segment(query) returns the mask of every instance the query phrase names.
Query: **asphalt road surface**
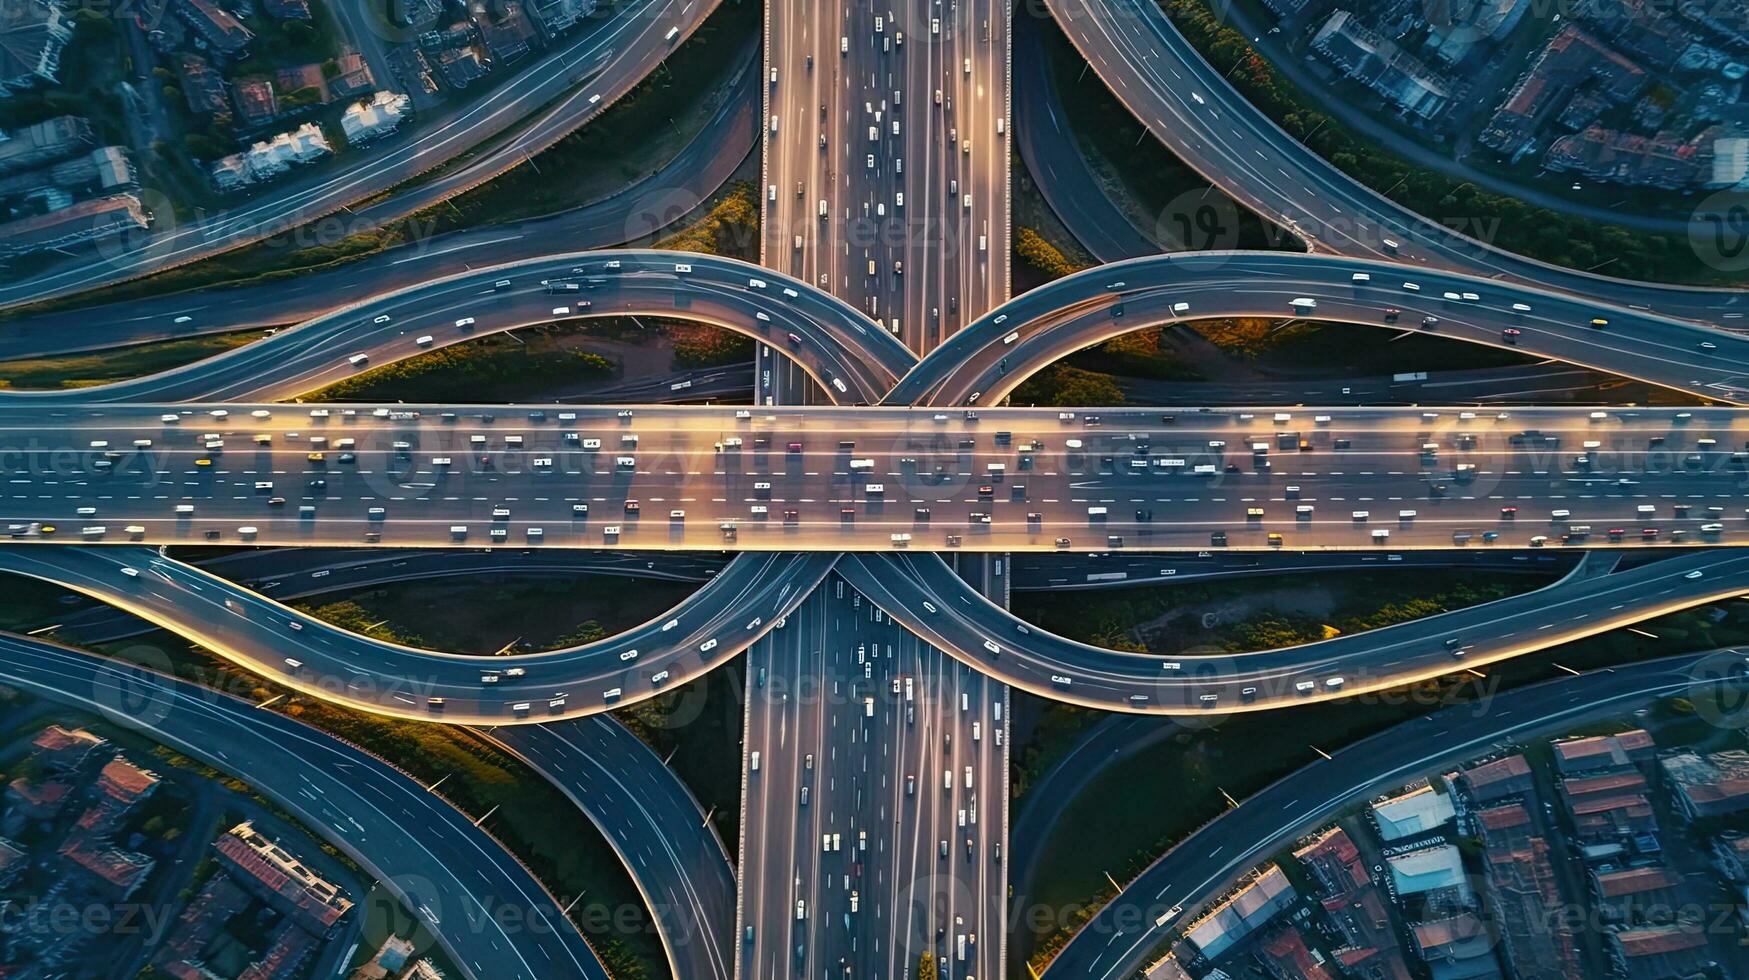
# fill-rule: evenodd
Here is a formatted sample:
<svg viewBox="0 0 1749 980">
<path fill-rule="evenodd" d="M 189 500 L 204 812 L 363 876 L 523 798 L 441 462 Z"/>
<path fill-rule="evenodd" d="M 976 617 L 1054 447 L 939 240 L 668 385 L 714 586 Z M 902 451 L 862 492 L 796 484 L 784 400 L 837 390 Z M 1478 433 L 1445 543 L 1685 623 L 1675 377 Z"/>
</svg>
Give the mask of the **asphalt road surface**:
<svg viewBox="0 0 1749 980">
<path fill-rule="evenodd" d="M 999 976 L 1005 895 L 1000 845 L 1006 820 L 1006 710 L 987 707 L 1003 686 L 955 662 L 901 629 L 834 577 L 750 652 L 742 821 L 741 977 L 841 975 L 892 978 L 910 976 L 922 954 L 947 957 L 943 976 Z"/>
<path fill-rule="evenodd" d="M 346 407 L 85 405 L 58 401 L 0 408 L 0 449 L 12 474 L 0 502 L 0 519 L 12 541 L 35 544 L 80 543 L 480 546 L 789 551 L 891 550 L 1358 549 L 1507 546 L 1718 545 L 1740 543 L 1749 417 L 1734 409 L 1299 409 L 1064 412 L 1034 409 L 933 413 L 925 409 L 664 407 L 639 408 Z"/>
<path fill-rule="evenodd" d="M 421 919 L 458 966 L 474 979 L 580 977 L 607 980 L 608 973 L 550 895 L 513 856 L 441 797 L 379 760 L 320 731 L 244 701 L 174 678 L 39 640 L 0 634 L 0 683 L 97 714 L 242 779 L 361 865 Z"/>
</svg>

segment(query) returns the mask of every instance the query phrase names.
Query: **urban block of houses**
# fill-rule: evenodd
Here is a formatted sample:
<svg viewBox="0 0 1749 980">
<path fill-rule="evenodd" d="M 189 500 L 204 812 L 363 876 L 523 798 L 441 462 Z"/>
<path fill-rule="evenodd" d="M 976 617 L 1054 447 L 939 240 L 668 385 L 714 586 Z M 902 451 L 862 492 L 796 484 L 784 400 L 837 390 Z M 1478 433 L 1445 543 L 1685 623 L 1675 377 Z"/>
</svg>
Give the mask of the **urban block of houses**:
<svg viewBox="0 0 1749 980">
<path fill-rule="evenodd" d="M 1592 906 L 1612 922 L 1668 921 L 1679 902 L 1683 877 L 1670 868 L 1660 864 L 1616 869 L 1608 871 L 1594 870 L 1591 875 Z"/>
<path fill-rule="evenodd" d="M 1616 975 L 1627 980 L 1662 980 L 1666 978 L 1699 976 L 1712 960 L 1707 950 L 1708 942 L 1704 932 L 1698 925 L 1673 924 L 1660 926 L 1618 931 L 1608 934 L 1608 949 Z"/>
<path fill-rule="evenodd" d="M 1449 105 L 1452 97 L 1450 83 L 1392 40 L 1369 29 L 1347 10 L 1335 10 L 1326 20 L 1312 39 L 1312 49 L 1343 73 L 1345 77 L 1361 84 L 1410 116 L 1423 120 L 1433 119 Z"/>
<path fill-rule="evenodd" d="M 1319 887 L 1317 898 L 1331 923 L 1340 934 L 1341 940 L 1332 950 L 1332 955 L 1346 974 L 1374 977 L 1378 980 L 1407 980 L 1410 976 L 1383 896 L 1367 870 L 1366 863 L 1346 831 L 1340 826 L 1329 828 L 1293 853 Z"/>
<path fill-rule="evenodd" d="M 1484 853 L 1485 889 L 1493 920 L 1499 930 L 1502 948 L 1516 975 L 1522 977 L 1564 977 L 1581 975 L 1573 941 L 1571 923 L 1561 914 L 1562 904 L 1546 839 L 1534 836 L 1522 848 L 1487 848 Z"/>
<path fill-rule="evenodd" d="M 1551 120 L 1561 112 L 1582 87 L 1612 105 L 1624 105 L 1639 95 L 1648 83 L 1647 73 L 1641 66 L 1577 26 L 1569 24 L 1556 32 L 1520 77 L 1477 138 L 1481 143 L 1513 159 L 1530 150 Z"/>
</svg>

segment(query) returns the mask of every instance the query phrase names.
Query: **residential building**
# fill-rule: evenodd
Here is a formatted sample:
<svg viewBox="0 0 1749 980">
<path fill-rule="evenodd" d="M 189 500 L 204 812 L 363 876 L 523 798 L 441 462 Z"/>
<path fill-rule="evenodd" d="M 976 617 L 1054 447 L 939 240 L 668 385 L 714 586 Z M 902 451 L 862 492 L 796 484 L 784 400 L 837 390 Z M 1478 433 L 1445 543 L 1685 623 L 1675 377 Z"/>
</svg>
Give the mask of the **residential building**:
<svg viewBox="0 0 1749 980">
<path fill-rule="evenodd" d="M 175 10 L 184 22 L 216 52 L 229 58 L 240 59 L 246 56 L 248 47 L 254 38 L 253 33 L 229 12 L 212 0 L 175 0 Z"/>
<path fill-rule="evenodd" d="M 1334 975 L 1324 962 L 1323 957 L 1309 949 L 1298 929 L 1291 924 L 1263 938 L 1257 949 L 1258 958 L 1268 972 L 1278 980 L 1334 980 Z"/>
<path fill-rule="evenodd" d="M 1459 850 L 1451 844 L 1441 844 L 1385 858 L 1396 894 L 1400 896 L 1421 896 L 1422 900 L 1433 913 L 1456 912 L 1474 907 L 1475 897 L 1464 871 Z"/>
<path fill-rule="evenodd" d="M 1749 884 L 1749 835 L 1739 831 L 1728 831 L 1713 838 L 1710 843 L 1714 865 L 1728 881 L 1738 884 Z"/>
<path fill-rule="evenodd" d="M 239 119 L 246 129 L 265 125 L 280 116 L 280 106 L 272 81 L 264 76 L 237 80 L 233 87 L 233 96 Z"/>
<path fill-rule="evenodd" d="M 1190 974 L 1185 970 L 1181 964 L 1176 951 L 1172 951 L 1144 971 L 1144 980 L 1193 980 Z"/>
<path fill-rule="evenodd" d="M 514 0 L 506 0 L 498 6 L 497 17 L 483 16 L 479 18 L 481 38 L 495 67 L 502 67 L 527 56 L 539 40 L 538 31 L 524 12 L 522 5 Z"/>
<path fill-rule="evenodd" d="M 1700 755 L 1691 750 L 1682 750 L 1659 760 L 1666 782 L 1671 788 L 1678 808 L 1689 819 L 1723 816 L 1749 810 L 1749 752 L 1731 750 Z"/>
<path fill-rule="evenodd" d="M 245 821 L 222 835 L 214 845 L 222 864 L 245 885 L 264 897 L 271 905 L 298 923 L 299 927 L 315 936 L 323 936 L 354 904 L 341 891 L 272 840 L 254 829 L 251 822 Z"/>
<path fill-rule="evenodd" d="M 1650 803 L 1645 795 L 1638 793 L 1597 793 L 1569 800 L 1569 811 L 1575 826 L 1574 837 L 1584 843 L 1616 841 L 1642 834 L 1657 832 L 1657 823 Z"/>
<path fill-rule="evenodd" d="M 1518 846 L 1527 842 L 1534 832 L 1530 813 L 1523 804 L 1513 803 L 1476 811 L 1476 821 L 1486 844 L 1497 846 Z"/>
<path fill-rule="evenodd" d="M 569 31 L 584 18 L 593 13 L 596 7 L 596 0 L 530 0 L 530 9 L 535 18 L 539 21 L 550 37 Z"/>
<path fill-rule="evenodd" d="M 1713 140 L 1710 171 L 1704 186 L 1710 189 L 1749 189 L 1749 137 L 1727 136 Z"/>
<path fill-rule="evenodd" d="M 356 52 L 348 52 L 340 55 L 335 61 L 340 73 L 328 81 L 328 87 L 331 97 L 336 100 L 354 99 L 375 91 L 376 85 L 374 74 L 362 55 Z"/>
<path fill-rule="evenodd" d="M 1366 28 L 1348 10 L 1335 10 L 1327 19 L 1313 38 L 1312 49 L 1341 71 L 1345 77 L 1360 83 L 1409 115 L 1424 120 L 1433 118 L 1446 108 L 1451 99 L 1451 85 L 1415 57 L 1404 51 L 1393 41 Z"/>
<path fill-rule="evenodd" d="M 1476 804 L 1484 804 L 1525 793 L 1532 788 L 1532 774 L 1528 763 L 1522 754 L 1515 754 L 1466 770 L 1459 776 L 1462 784 Z"/>
<path fill-rule="evenodd" d="M 1262 926 L 1278 913 L 1294 903 L 1297 896 L 1279 866 L 1271 864 L 1257 871 L 1235 891 L 1203 912 L 1201 916 L 1186 929 L 1186 939 L 1206 957 L 1214 958 Z"/>
<path fill-rule="evenodd" d="M 281 980 L 302 975 L 303 968 L 320 946 L 320 939 L 288 921 L 275 932 L 269 945 L 260 958 L 253 962 L 238 975 L 238 980 Z"/>
<path fill-rule="evenodd" d="M 59 82 L 60 59 L 64 48 L 73 35 L 73 24 L 58 0 L 8 0 L 0 14 L 0 98 Z"/>
<path fill-rule="evenodd" d="M 287 172 L 295 165 L 312 162 L 330 154 L 332 150 L 320 128 L 313 123 L 305 123 L 294 130 L 278 134 L 268 140 L 255 142 L 247 151 L 222 158 L 212 166 L 211 175 L 216 187 L 221 190 L 233 190 L 249 184 L 272 179 Z"/>
<path fill-rule="evenodd" d="M 1703 133 L 1686 141 L 1671 133 L 1660 133 L 1650 137 L 1592 126 L 1580 133 L 1559 138 L 1552 143 L 1545 157 L 1545 166 L 1554 173 L 1570 172 L 1595 180 L 1627 186 L 1673 190 L 1701 184 L 1711 176 L 1711 133 Z"/>
<path fill-rule="evenodd" d="M 105 900 L 111 902 L 125 901 L 144 884 L 156 863 L 148 856 L 113 846 L 98 836 L 82 833 L 73 833 L 58 847 L 58 852 L 77 871 L 82 873 L 88 887 Z"/>
<path fill-rule="evenodd" d="M 28 867 L 30 863 L 29 855 L 11 840 L 0 836 L 0 890 L 9 887 Z"/>
<path fill-rule="evenodd" d="M 222 75 L 212 67 L 207 60 L 197 55 L 185 53 L 181 55 L 178 65 L 179 82 L 190 112 L 212 116 L 214 122 L 221 125 L 229 121 L 232 116 L 228 87 Z"/>
<path fill-rule="evenodd" d="M 348 144 L 356 144 L 370 141 L 392 132 L 411 114 L 411 99 L 405 94 L 379 90 L 368 99 L 349 105 L 341 119 L 341 125 Z"/>
<path fill-rule="evenodd" d="M 149 797 L 158 787 L 160 780 L 157 775 L 137 766 L 123 756 L 117 755 L 109 760 L 99 772 L 96 785 L 102 797 L 114 802 L 118 807 L 125 809 L 133 806 Z"/>
<path fill-rule="evenodd" d="M 1698 976 L 1712 961 L 1707 950 L 1707 938 L 1700 925 L 1673 924 L 1610 933 L 1607 938 L 1609 954 L 1616 974 L 1624 980 L 1663 980 Z"/>
<path fill-rule="evenodd" d="M 1388 842 L 1424 834 L 1452 820 L 1455 816 L 1455 809 L 1449 795 L 1425 785 L 1372 805 L 1370 809 L 1382 839 Z"/>
<path fill-rule="evenodd" d="M 1531 5 L 1530 0 L 1436 0 L 1426 4 L 1427 45 L 1435 58 L 1448 65 L 1456 65 L 1471 55 L 1487 49 L 1501 41 L 1516 28 Z"/>
<path fill-rule="evenodd" d="M 1493 980 L 1502 976 L 1500 965 L 1494 953 L 1495 939 L 1484 922 L 1470 911 L 1458 915 L 1441 918 L 1413 925 L 1411 930 L 1419 955 L 1427 965 L 1433 980 Z"/>
<path fill-rule="evenodd" d="M 32 740 L 31 756 L 46 769 L 56 772 L 70 772 L 83 768 L 97 750 L 107 745 L 107 740 L 83 729 L 68 730 L 57 724 L 51 724 L 36 735 Z"/>
<path fill-rule="evenodd" d="M 7 132 L 0 131 L 0 175 L 11 174 L 40 167 L 57 160 L 66 158 L 96 145 L 96 137 L 88 120 L 81 117 L 59 116 Z"/>
<path fill-rule="evenodd" d="M 1662 864 L 1605 871 L 1593 871 L 1591 875 L 1592 906 L 1610 921 L 1620 923 L 1670 921 L 1680 901 L 1681 875 Z"/>
<path fill-rule="evenodd" d="M 57 816 L 66 804 L 73 787 L 71 783 L 58 779 L 36 781 L 20 776 L 8 783 L 4 797 L 6 805 L 4 827 L 7 834 L 15 835 L 29 822 L 50 820 Z M 0 249 L 4 249 L 7 243 L 5 236 L 7 225 L 0 225 Z"/>
</svg>

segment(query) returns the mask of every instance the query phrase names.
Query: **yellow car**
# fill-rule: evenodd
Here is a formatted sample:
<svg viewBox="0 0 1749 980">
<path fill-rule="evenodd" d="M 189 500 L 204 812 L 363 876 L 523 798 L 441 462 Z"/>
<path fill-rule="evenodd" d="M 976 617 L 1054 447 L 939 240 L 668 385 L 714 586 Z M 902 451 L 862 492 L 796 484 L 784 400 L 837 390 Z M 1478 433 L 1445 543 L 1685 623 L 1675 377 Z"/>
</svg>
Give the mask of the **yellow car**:
<svg viewBox="0 0 1749 980">
<path fill-rule="evenodd" d="M 55 525 L 46 525 L 46 524 L 39 527 L 39 532 L 44 535 L 51 535 L 55 533 L 56 529 Z"/>
<path fill-rule="evenodd" d="M 200 458 L 194 461 L 197 467 L 210 467 L 213 461 L 209 458 Z"/>
<path fill-rule="evenodd" d="M 310 462 L 325 462 L 325 453 L 320 451 L 309 452 L 306 459 Z"/>
</svg>

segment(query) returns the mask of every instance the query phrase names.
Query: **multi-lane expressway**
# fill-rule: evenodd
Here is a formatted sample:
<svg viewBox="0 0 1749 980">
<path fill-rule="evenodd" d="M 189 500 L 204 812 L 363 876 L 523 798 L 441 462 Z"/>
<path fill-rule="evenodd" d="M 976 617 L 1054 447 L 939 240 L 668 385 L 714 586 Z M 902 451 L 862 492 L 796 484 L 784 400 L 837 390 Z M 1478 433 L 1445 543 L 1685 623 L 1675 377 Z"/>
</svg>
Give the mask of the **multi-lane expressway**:
<svg viewBox="0 0 1749 980">
<path fill-rule="evenodd" d="M 652 71 L 717 8 L 719 0 L 634 0 L 614 7 L 610 17 L 590 20 L 492 91 L 430 114 L 416 122 L 416 131 L 304 174 L 287 177 L 240 205 L 178 226 L 170 206 L 154 208 L 157 227 L 141 241 L 92 249 L 37 275 L 12 278 L 0 286 L 0 307 L 87 290 L 195 261 L 279 233 L 384 193 L 492 141 L 486 151 L 368 208 L 358 227 L 375 228 L 485 182 L 521 164 L 604 111 Z"/>
<path fill-rule="evenodd" d="M 1636 283 L 1564 269 L 1509 253 L 1482 241 L 1488 232 L 1483 215 L 1420 215 L 1357 182 L 1286 133 L 1241 95 L 1226 77 L 1232 67 L 1214 67 L 1203 59 L 1152 0 L 1045 0 L 1051 14 L 1119 101 L 1160 141 L 1222 191 L 1255 212 L 1286 227 L 1319 250 L 1347 256 L 1388 259 L 1407 267 L 1426 267 L 1506 277 L 1514 281 L 1723 326 L 1745 325 L 1749 293 Z"/>
<path fill-rule="evenodd" d="M 768 3 L 764 262 L 843 297 L 917 351 L 927 351 L 1008 294 L 1008 2 L 989 0 L 944 5 L 822 5 L 792 0 Z"/>
<path fill-rule="evenodd" d="M 740 976 L 907 976 L 923 954 L 947 958 L 946 977 L 998 976 L 1003 946 L 1007 688 L 920 641 L 834 576 L 749 653 L 741 854 L 742 867 Z"/>
<path fill-rule="evenodd" d="M 646 408 L 204 405 L 200 406 L 84 405 L 60 401 L 7 407 L 0 415 L 0 449 L 11 477 L 0 499 L 0 525 L 16 542 L 196 544 L 588 547 L 759 551 L 1233 549 L 1385 548 L 1722 544 L 1742 543 L 1749 416 L 1736 409 L 1294 409 L 1067 412 L 1035 409 L 935 412 L 926 409 L 667 407 Z"/>
<path fill-rule="evenodd" d="M 353 859 L 425 923 L 457 965 L 474 978 L 541 980 L 558 976 L 607 979 L 609 975 L 555 899 L 497 841 L 435 793 L 379 759 L 325 733 L 248 702 L 194 684 L 37 639 L 0 634 L 0 684 L 95 713 L 242 779 Z"/>
<path fill-rule="evenodd" d="M 1499 744 L 1540 734 L 1552 735 L 1671 696 L 1694 695 L 1727 683 L 1738 687 L 1727 703 L 1740 704 L 1745 661 L 1741 651 L 1729 650 L 1660 659 L 1563 678 L 1495 695 L 1484 705 L 1461 704 L 1408 722 L 1339 750 L 1274 783 L 1198 829 L 1134 879 L 1093 917 L 1047 967 L 1043 977 L 1079 980 L 1119 980 L 1147 966 L 1159 944 L 1193 917 L 1197 904 L 1212 899 L 1222 885 L 1302 834 L 1333 818 L 1348 803 L 1482 753 Z M 1733 710 L 1723 721 L 1740 726 L 1742 712 Z M 1158 922 L 1167 911 L 1181 905 L 1183 912 Z"/>
</svg>

